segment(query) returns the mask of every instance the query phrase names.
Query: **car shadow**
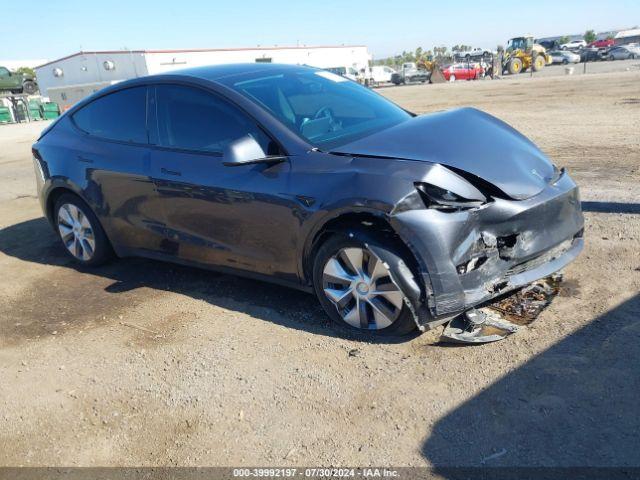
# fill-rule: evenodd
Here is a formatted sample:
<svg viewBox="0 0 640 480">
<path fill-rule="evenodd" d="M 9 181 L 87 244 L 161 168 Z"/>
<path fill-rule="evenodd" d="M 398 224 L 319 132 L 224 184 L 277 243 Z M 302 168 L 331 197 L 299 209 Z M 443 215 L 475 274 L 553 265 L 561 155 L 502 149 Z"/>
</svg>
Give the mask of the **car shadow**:
<svg viewBox="0 0 640 480">
<path fill-rule="evenodd" d="M 638 441 L 640 429 L 640 360 L 640 294 L 602 314 L 590 323 L 530 360 L 439 420 L 423 444 L 422 453 L 443 478 L 573 478 L 567 467 L 611 468 L 628 467 L 640 467 L 640 450 Z M 594 470 L 586 471 L 584 478 L 621 478 L 622 470 L 606 470 L 601 477 L 593 476 Z M 551 470 L 527 470 L 532 467 L 547 468 Z"/>
<path fill-rule="evenodd" d="M 376 343 L 397 343 L 409 341 L 413 336 L 397 337 L 378 337 L 348 329 L 331 322 L 313 295 L 290 288 L 237 276 L 164 262 L 139 258 L 116 259 L 103 266 L 95 268 L 87 268 L 76 263 L 69 257 L 45 218 L 37 218 L 0 229 L 0 251 L 9 256 L 28 262 L 61 267 L 100 279 L 100 282 L 87 281 L 85 276 L 71 279 L 69 283 L 75 284 L 64 289 L 61 281 L 51 279 L 30 288 L 36 291 L 26 300 L 9 312 L 7 316 L 21 317 L 35 308 L 28 304 L 40 301 L 42 297 L 51 297 L 50 302 L 63 304 L 66 310 L 73 309 L 74 301 L 81 297 L 91 304 L 97 315 L 108 316 L 116 306 L 126 307 L 135 292 L 145 288 L 157 291 L 170 291 L 208 302 L 219 307 L 243 313 L 290 328 L 306 331 L 317 335 Z M 49 318 L 41 312 L 47 308 L 46 303 L 39 311 L 32 312 L 36 324 L 39 318 L 44 326 Z M 56 327 L 36 328 L 31 329 L 32 336 L 50 331 Z M 121 296 L 121 301 L 109 301 L 108 297 L 115 298 Z"/>
<path fill-rule="evenodd" d="M 606 213 L 638 214 L 640 214 L 640 204 L 636 203 L 618 202 L 583 201 L 581 203 L 583 212 Z"/>
</svg>

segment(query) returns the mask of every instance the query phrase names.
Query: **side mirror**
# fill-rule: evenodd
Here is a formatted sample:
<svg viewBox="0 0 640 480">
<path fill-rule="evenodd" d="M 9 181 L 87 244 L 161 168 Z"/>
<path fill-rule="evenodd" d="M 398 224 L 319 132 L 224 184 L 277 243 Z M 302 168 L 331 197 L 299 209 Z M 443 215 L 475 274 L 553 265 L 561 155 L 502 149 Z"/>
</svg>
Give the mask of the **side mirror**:
<svg viewBox="0 0 640 480">
<path fill-rule="evenodd" d="M 262 163 L 278 163 L 283 161 L 287 158 L 283 156 L 268 156 L 256 140 L 249 134 L 229 143 L 225 148 L 223 153 L 224 157 L 223 165 L 228 166 L 238 166 Z"/>
</svg>

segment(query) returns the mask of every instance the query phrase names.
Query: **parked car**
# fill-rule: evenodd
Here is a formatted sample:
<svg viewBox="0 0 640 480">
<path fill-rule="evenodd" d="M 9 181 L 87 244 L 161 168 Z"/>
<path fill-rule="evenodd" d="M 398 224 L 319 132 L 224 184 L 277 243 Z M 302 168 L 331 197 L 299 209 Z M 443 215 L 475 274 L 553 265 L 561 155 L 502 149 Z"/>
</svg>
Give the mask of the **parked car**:
<svg viewBox="0 0 640 480">
<path fill-rule="evenodd" d="M 119 82 L 77 103 L 43 132 L 32 148 L 41 207 L 69 256 L 85 267 L 97 266 L 113 256 L 141 256 L 241 274 L 314 292 L 328 315 L 340 324 L 381 334 L 398 334 L 433 327 L 473 307 L 566 267 L 583 248 L 583 218 L 576 184 L 564 170 L 559 170 L 530 140 L 493 116 L 471 108 L 415 116 L 369 89 L 324 70 L 300 66 L 263 63 L 202 67 Z"/>
<path fill-rule="evenodd" d="M 589 44 L 588 47 L 601 49 L 604 48 L 610 48 L 614 46 L 615 46 L 615 40 L 613 39 L 600 39 L 602 40 L 597 40 Z"/>
<path fill-rule="evenodd" d="M 597 48 L 588 47 L 580 51 L 580 62 L 589 62 L 603 60 L 606 58 L 606 50 L 601 49 Z"/>
<path fill-rule="evenodd" d="M 640 47 L 638 47 L 627 45 L 622 45 L 611 48 L 606 52 L 607 60 L 620 60 L 640 58 Z"/>
<path fill-rule="evenodd" d="M 454 58 L 462 60 L 472 60 L 470 59 L 478 60 L 491 57 L 493 55 L 492 51 L 488 49 L 479 48 L 475 48 L 470 51 L 462 52 L 454 52 Z"/>
<path fill-rule="evenodd" d="M 560 49 L 565 50 L 579 49 L 583 48 L 587 46 L 586 41 L 582 40 L 574 40 L 567 43 L 560 45 Z"/>
<path fill-rule="evenodd" d="M 402 69 L 398 72 L 391 75 L 391 81 L 396 85 L 418 82 L 422 83 L 429 82 L 432 73 L 426 69 L 418 68 L 415 62 L 407 62 L 402 65 Z"/>
<path fill-rule="evenodd" d="M 484 75 L 484 68 L 478 64 L 457 63 L 459 64 L 454 64 L 447 67 L 442 70 L 445 80 L 452 82 L 459 80 L 472 80 L 480 78 Z"/>
<path fill-rule="evenodd" d="M 559 64 L 580 63 L 581 59 L 580 55 L 569 51 L 563 50 L 556 50 L 547 53 L 551 56 L 553 64 L 561 63 Z"/>
<path fill-rule="evenodd" d="M 392 78 L 393 74 L 397 73 L 392 67 L 386 66 L 377 65 L 371 67 L 371 81 L 375 84 L 386 83 L 390 83 Z"/>
<path fill-rule="evenodd" d="M 23 93 L 31 95 L 36 93 L 39 89 L 34 77 L 24 74 L 12 72 L 7 68 L 3 66 L 0 66 L 0 91 L 9 91 L 15 94 L 19 94 Z"/>
</svg>

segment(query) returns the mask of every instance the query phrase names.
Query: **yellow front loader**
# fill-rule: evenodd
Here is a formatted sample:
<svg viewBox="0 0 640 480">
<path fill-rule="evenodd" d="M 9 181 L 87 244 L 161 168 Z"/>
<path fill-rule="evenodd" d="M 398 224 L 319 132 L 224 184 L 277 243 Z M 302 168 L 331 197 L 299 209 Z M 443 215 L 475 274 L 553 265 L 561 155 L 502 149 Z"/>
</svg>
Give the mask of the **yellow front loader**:
<svg viewBox="0 0 640 480">
<path fill-rule="evenodd" d="M 502 65 L 503 73 L 516 74 L 526 71 L 530 68 L 535 72 L 539 71 L 547 65 L 552 63 L 552 59 L 546 52 L 545 48 L 540 45 L 535 43 L 532 36 L 524 36 L 522 37 L 516 37 L 509 40 L 503 56 Z"/>
</svg>

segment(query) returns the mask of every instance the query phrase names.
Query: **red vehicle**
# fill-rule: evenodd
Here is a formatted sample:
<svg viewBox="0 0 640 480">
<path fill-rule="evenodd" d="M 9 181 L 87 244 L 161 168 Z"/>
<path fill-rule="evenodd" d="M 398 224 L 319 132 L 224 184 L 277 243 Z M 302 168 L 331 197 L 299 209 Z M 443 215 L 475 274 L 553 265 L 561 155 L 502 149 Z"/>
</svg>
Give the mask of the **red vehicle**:
<svg viewBox="0 0 640 480">
<path fill-rule="evenodd" d="M 615 46 L 615 40 L 613 39 L 603 39 L 601 40 L 597 40 L 593 42 L 592 42 L 588 45 L 589 47 L 600 48 L 609 48 Z"/>
<path fill-rule="evenodd" d="M 472 80 L 480 78 L 484 75 L 484 68 L 477 64 L 465 64 L 462 63 L 458 64 L 454 64 L 442 70 L 445 80 L 452 82 L 458 80 Z"/>
</svg>

